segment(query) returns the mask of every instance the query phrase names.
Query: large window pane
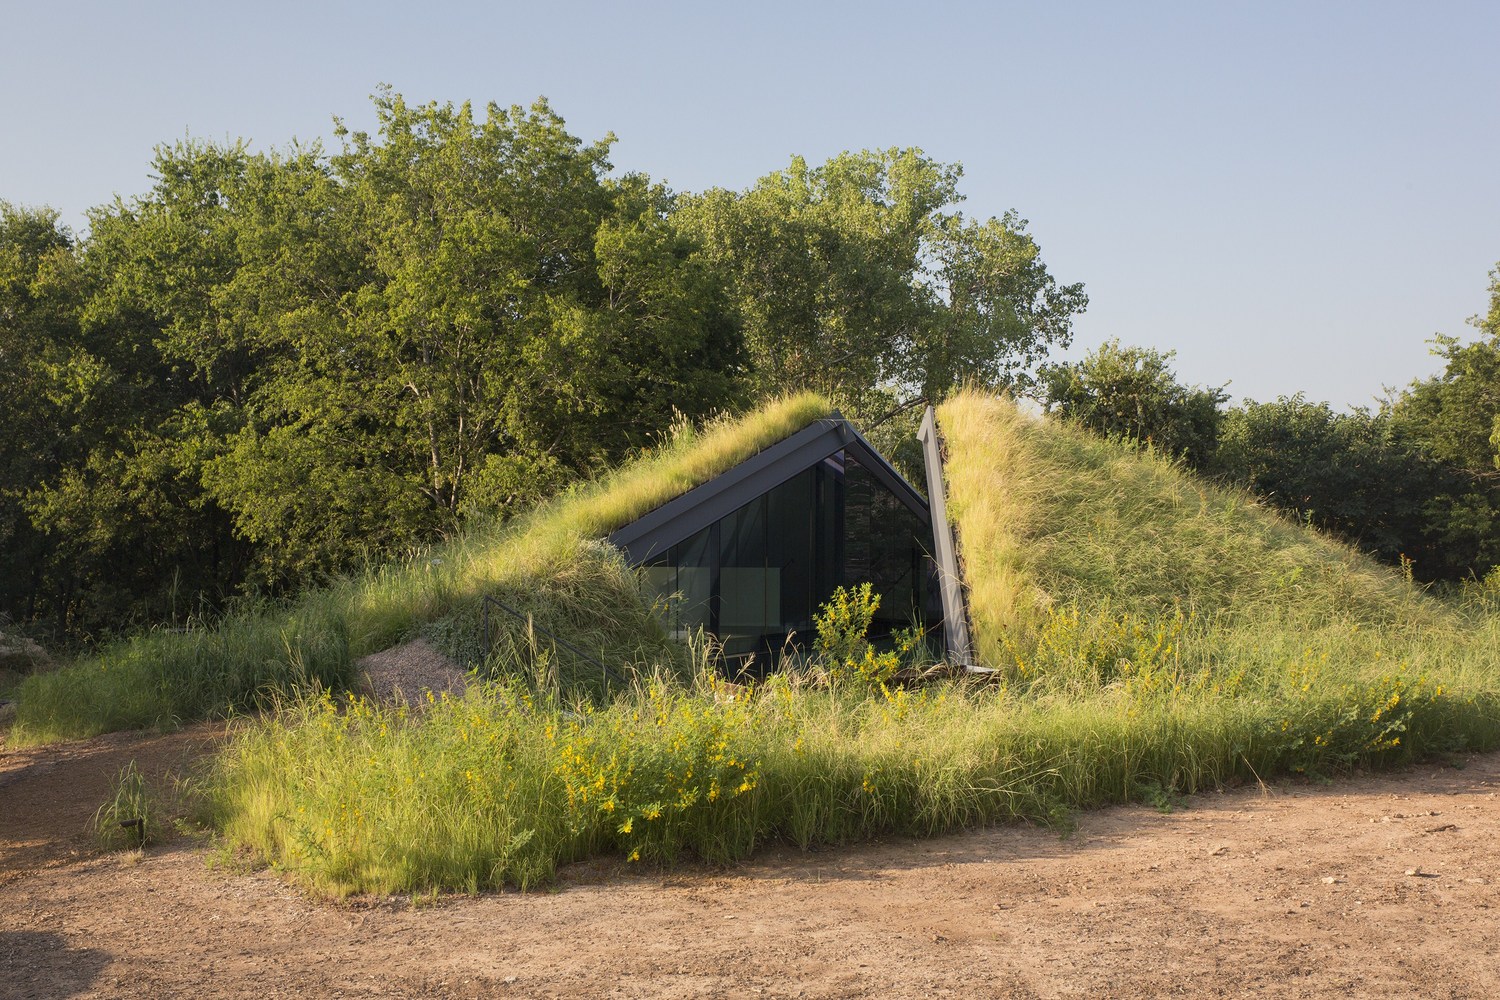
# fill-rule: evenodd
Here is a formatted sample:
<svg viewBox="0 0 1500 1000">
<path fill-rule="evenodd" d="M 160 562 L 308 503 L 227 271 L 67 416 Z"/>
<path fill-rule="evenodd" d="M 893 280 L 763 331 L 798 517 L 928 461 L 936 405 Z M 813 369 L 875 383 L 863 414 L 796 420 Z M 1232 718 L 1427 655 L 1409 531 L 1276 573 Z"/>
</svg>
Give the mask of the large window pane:
<svg viewBox="0 0 1500 1000">
<path fill-rule="evenodd" d="M 801 637 L 810 638 L 815 607 L 816 563 L 817 557 L 815 531 L 816 470 L 809 469 L 771 491 L 767 497 L 767 598 L 768 620 L 773 609 L 779 618 L 778 628 L 797 632 Z"/>
<path fill-rule="evenodd" d="M 844 578 L 847 586 L 869 581 L 882 600 L 871 630 L 873 636 L 887 635 L 895 629 L 907 627 L 920 618 L 923 607 L 921 592 L 925 579 L 921 542 L 925 531 L 919 518 L 851 455 L 845 461 L 845 555 Z"/>
<path fill-rule="evenodd" d="M 776 487 L 683 542 L 642 571 L 647 587 L 659 595 L 670 595 L 671 626 L 680 637 L 700 628 L 717 635 L 728 657 L 755 655 L 758 671 L 770 667 L 790 632 L 805 648 L 814 638 L 813 616 L 837 586 L 870 582 L 883 599 L 870 635 L 878 640 L 919 618 L 937 621 L 928 603 L 930 568 L 925 549 L 927 534 L 920 519 L 852 456 L 841 451 Z"/>
</svg>

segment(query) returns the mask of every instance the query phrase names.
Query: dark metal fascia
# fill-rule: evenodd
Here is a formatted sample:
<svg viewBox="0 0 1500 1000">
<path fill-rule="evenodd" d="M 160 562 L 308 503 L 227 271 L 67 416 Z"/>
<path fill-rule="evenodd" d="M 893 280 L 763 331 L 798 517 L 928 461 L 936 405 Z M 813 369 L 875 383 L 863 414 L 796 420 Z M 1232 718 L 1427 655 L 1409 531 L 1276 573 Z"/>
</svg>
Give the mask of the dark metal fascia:
<svg viewBox="0 0 1500 1000">
<path fill-rule="evenodd" d="M 844 422 L 825 418 L 819 420 L 715 477 L 618 529 L 609 536 L 609 541 L 626 552 L 632 563 L 641 563 L 694 534 L 844 447 L 845 439 L 840 426 Z"/>
<path fill-rule="evenodd" d="M 927 503 L 847 420 L 835 413 L 833 417 L 820 419 L 730 469 L 613 532 L 607 540 L 625 551 L 630 561 L 637 564 L 656 556 L 838 451 L 847 449 L 926 524 L 931 522 Z"/>
<path fill-rule="evenodd" d="M 935 551 L 938 563 L 940 595 L 943 607 L 945 643 L 949 657 L 966 668 L 974 663 L 963 582 L 957 556 L 954 530 L 946 514 L 946 502 L 941 443 L 933 409 L 930 405 L 925 411 L 918 436 L 923 445 L 925 471 Z"/>
</svg>

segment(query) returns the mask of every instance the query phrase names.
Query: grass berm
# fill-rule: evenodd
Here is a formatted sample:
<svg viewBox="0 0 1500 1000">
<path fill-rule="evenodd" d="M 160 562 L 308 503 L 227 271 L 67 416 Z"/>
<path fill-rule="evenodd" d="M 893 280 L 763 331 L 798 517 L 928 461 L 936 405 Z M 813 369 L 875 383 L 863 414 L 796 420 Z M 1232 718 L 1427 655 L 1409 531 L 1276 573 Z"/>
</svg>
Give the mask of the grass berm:
<svg viewBox="0 0 1500 1000">
<path fill-rule="evenodd" d="M 991 684 L 952 679 L 904 689 L 809 668 L 787 672 L 750 691 L 716 679 L 707 647 L 683 648 L 663 635 L 625 562 L 597 538 L 828 410 L 808 396 L 677 438 L 658 451 L 506 528 L 471 535 L 420 561 L 331 588 L 271 615 L 231 622 L 203 636 L 152 636 L 52 675 L 52 702 L 23 687 L 23 733 L 37 740 L 234 706 L 264 708 L 223 751 L 211 787 L 211 816 L 227 837 L 320 892 L 458 890 L 545 883 L 561 863 L 603 852 L 633 862 L 736 861 L 770 839 L 811 846 L 893 834 L 925 835 L 1020 817 L 1065 825 L 1073 810 L 1132 799 L 1154 801 L 1230 782 L 1398 764 L 1425 755 L 1500 747 L 1499 628 L 1492 583 L 1455 598 L 1436 597 L 1362 555 L 1142 447 L 1099 439 L 980 392 L 962 393 L 940 408 L 951 514 L 958 528 L 980 657 L 999 672 Z M 376 704 L 341 692 L 351 657 L 423 630 L 452 653 L 473 659 L 474 601 L 490 590 L 509 595 L 549 628 L 619 665 L 632 682 L 602 694 L 564 683 L 550 656 L 514 634 L 482 668 L 496 678 L 422 706 Z M 122 699 L 142 677 L 155 693 L 130 714 L 64 710 L 63 700 L 100 704 L 90 685 L 119 684 Z M 184 671 L 227 654 L 230 664 L 198 698 L 176 702 L 161 655 Z M 291 689 L 316 678 L 323 689 L 298 695 Z"/>
</svg>

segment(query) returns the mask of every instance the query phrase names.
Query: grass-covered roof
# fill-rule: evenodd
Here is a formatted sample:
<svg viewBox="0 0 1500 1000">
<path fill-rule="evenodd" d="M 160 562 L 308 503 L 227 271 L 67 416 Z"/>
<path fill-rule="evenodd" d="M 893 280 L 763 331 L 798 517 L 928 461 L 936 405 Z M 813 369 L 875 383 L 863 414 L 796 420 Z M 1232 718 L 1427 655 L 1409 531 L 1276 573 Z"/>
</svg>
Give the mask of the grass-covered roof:
<svg viewBox="0 0 1500 1000">
<path fill-rule="evenodd" d="M 964 392 L 937 410 L 945 447 L 950 519 L 956 524 L 979 655 L 986 663 L 1002 662 L 1004 646 L 1037 625 L 1049 608 L 1074 605 L 1085 611 L 1150 617 L 1177 612 L 1241 620 L 1291 616 L 1308 627 L 1335 620 L 1374 626 L 1417 626 L 1441 623 L 1450 612 L 1391 569 L 1306 526 L 1266 508 L 1242 490 L 1218 486 L 1157 455 L 1102 438 L 1064 422 L 1025 413 L 1010 401 L 980 392 Z"/>
<path fill-rule="evenodd" d="M 615 529 L 721 473 L 834 410 L 824 398 L 806 394 L 775 400 L 746 415 L 724 417 L 701 428 L 683 426 L 655 449 L 592 481 L 577 485 L 530 514 L 490 528 L 476 529 L 411 559 L 339 580 L 282 606 L 246 608 L 210 626 L 183 633 L 155 631 L 108 647 L 62 670 L 29 678 L 20 691 L 16 743 L 41 742 L 208 716 L 261 701 L 275 692 L 312 682 L 336 688 L 352 683 L 352 662 L 423 631 L 461 658 L 476 651 L 477 602 L 486 594 L 500 594 L 573 642 L 626 662 L 660 656 L 666 641 L 639 597 L 637 582 L 624 561 L 599 541 Z"/>
</svg>

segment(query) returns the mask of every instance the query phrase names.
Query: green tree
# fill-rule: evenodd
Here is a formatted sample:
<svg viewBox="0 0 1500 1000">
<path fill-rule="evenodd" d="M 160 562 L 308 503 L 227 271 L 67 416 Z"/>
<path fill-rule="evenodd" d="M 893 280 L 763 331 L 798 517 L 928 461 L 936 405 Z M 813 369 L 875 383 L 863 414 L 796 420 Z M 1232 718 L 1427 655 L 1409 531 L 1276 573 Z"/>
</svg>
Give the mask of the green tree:
<svg viewBox="0 0 1500 1000">
<path fill-rule="evenodd" d="M 1482 336 L 1468 343 L 1444 334 L 1434 338 L 1434 352 L 1446 361 L 1442 374 L 1414 382 L 1389 404 L 1396 422 L 1433 458 L 1458 474 L 1429 504 L 1429 525 L 1444 546 L 1452 575 L 1481 574 L 1500 563 L 1500 266 L 1490 272 L 1490 303 L 1487 315 L 1470 318 Z"/>
<path fill-rule="evenodd" d="M 247 581 L 275 587 L 339 570 L 363 558 L 409 548 L 479 512 L 503 513 L 645 443 L 681 413 L 694 418 L 739 399 L 738 337 L 726 298 L 693 244 L 669 225 L 673 196 L 641 176 L 608 179 L 607 140 L 587 146 L 544 103 L 475 115 L 469 105 L 410 106 L 389 91 L 375 99 L 380 128 L 374 135 L 341 131 L 342 151 L 328 158 L 316 147 L 258 155 L 237 144 L 185 143 L 159 151 L 151 194 L 97 213 L 85 258 L 99 285 L 85 312 L 91 325 L 112 328 L 159 365 L 157 394 L 132 417 L 130 432 L 163 488 L 170 480 L 186 508 L 250 547 Z M 103 473 L 69 478 L 71 504 L 49 503 L 48 518 L 110 502 L 85 488 Z"/>
<path fill-rule="evenodd" d="M 1043 366 L 1039 385 L 1044 406 L 1048 411 L 1078 422 L 1102 434 L 1149 443 L 1163 453 L 1182 458 L 1192 467 L 1204 466 L 1215 450 L 1227 395 L 1221 387 L 1207 388 L 1180 384 L 1170 364 L 1176 352 L 1162 353 L 1150 348 L 1122 347 L 1117 340 L 1110 340 L 1078 362 Z"/>
<path fill-rule="evenodd" d="M 78 334 L 78 295 L 73 239 L 51 210 L 29 210 L 0 201 L 0 379 L 0 610 L 28 621 L 44 611 L 39 605 L 50 547 L 47 537 L 33 525 L 26 508 L 31 489 L 57 471 L 64 452 L 84 433 L 88 404 L 109 380 L 108 369 L 82 347 Z"/>
<path fill-rule="evenodd" d="M 1073 316 L 1087 305 L 1081 285 L 1059 286 L 1041 262 L 1037 246 L 1015 214 L 978 222 L 946 209 L 958 200 L 959 166 L 936 163 L 914 148 L 843 154 L 814 169 L 800 158 L 741 193 L 716 189 L 684 199 L 675 221 L 698 242 L 728 289 L 743 326 L 754 389 L 763 394 L 813 387 L 855 412 L 873 416 L 898 400 L 935 398 L 965 379 L 1003 386 L 1024 383 L 1027 369 L 1051 346 L 1067 344 Z"/>
<path fill-rule="evenodd" d="M 344 151 L 332 159 L 334 175 L 347 198 L 371 274 L 349 302 L 347 331 L 378 377 L 361 380 L 357 392 L 380 402 L 429 503 L 448 524 L 465 511 L 522 499 L 644 445 L 680 412 L 694 418 L 738 401 L 738 340 L 724 299 L 687 243 L 667 226 L 672 196 L 640 175 L 607 180 L 609 138 L 585 146 L 544 102 L 505 110 L 491 104 L 481 122 L 468 105 L 412 107 L 386 92 L 376 100 L 380 135 L 345 134 Z"/>
<path fill-rule="evenodd" d="M 1432 352 L 1445 360 L 1444 372 L 1431 378 L 1415 381 L 1393 404 L 1398 415 L 1420 438 L 1436 459 L 1464 469 L 1480 481 L 1500 481 L 1500 265 L 1490 273 L 1490 307 L 1486 317 L 1475 316 L 1468 321 L 1481 332 L 1480 338 L 1466 344 L 1454 336 L 1437 335 Z"/>
<path fill-rule="evenodd" d="M 3 436 L 15 446 L 32 449 L 32 460 L 25 469 L 10 465 L 3 475 L 7 520 L 19 535 L 6 544 L 22 571 L 5 574 L 4 611 L 79 635 L 128 629 L 142 620 L 170 617 L 181 594 L 180 611 L 190 611 L 192 589 L 233 572 L 219 543 L 227 525 L 191 503 L 197 491 L 178 465 L 183 453 L 174 431 L 163 429 L 193 383 L 162 362 L 158 344 L 164 329 L 143 311 L 114 311 L 106 301 L 111 289 L 91 262 L 90 247 L 108 245 L 108 223 L 81 248 L 59 230 L 45 254 L 31 259 L 36 266 L 26 291 L 31 307 L 7 315 L 0 338 L 19 338 L 12 371 L 27 373 L 8 384 L 18 397 L 2 407 L 15 423 Z M 131 274 L 111 275 L 126 283 Z"/>
<path fill-rule="evenodd" d="M 248 330 L 223 295 L 242 260 L 232 206 L 252 158 L 242 143 L 216 144 L 187 141 L 159 148 L 153 160 L 154 182 L 148 194 L 97 208 L 90 213 L 90 236 L 81 248 L 80 266 L 88 288 L 81 315 L 82 336 L 106 357 L 114 377 L 108 410 L 97 415 L 92 442 L 33 495 L 33 520 L 58 538 L 58 576 L 71 582 L 80 611 L 68 621 L 71 631 L 117 630 L 222 603 L 242 581 L 249 548 L 233 536 L 229 517 L 201 488 L 202 466 L 216 448 L 216 435 L 234 420 L 230 401 L 243 402 L 260 361 Z"/>
<path fill-rule="evenodd" d="M 1227 412 L 1213 466 L 1219 473 L 1245 485 L 1271 503 L 1393 564 L 1404 558 L 1411 560 L 1417 573 L 1427 579 L 1447 578 L 1462 570 L 1464 558 L 1455 561 L 1450 548 L 1431 523 L 1431 502 L 1457 482 L 1453 470 L 1431 458 L 1388 411 L 1335 411 L 1326 403 L 1312 403 L 1299 395 L 1267 403 L 1247 402 Z"/>
</svg>

